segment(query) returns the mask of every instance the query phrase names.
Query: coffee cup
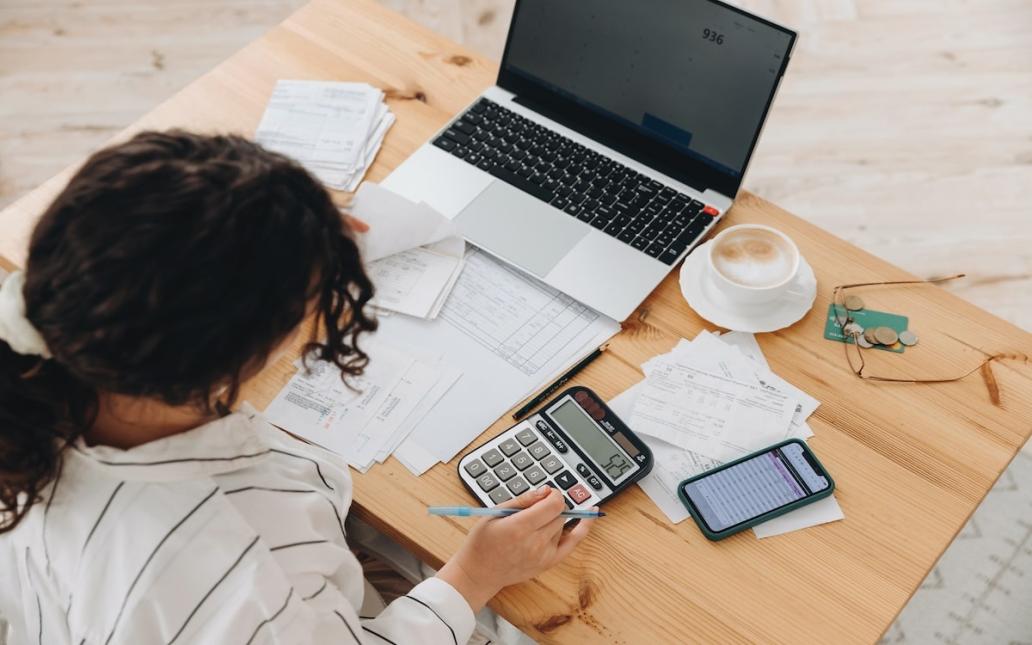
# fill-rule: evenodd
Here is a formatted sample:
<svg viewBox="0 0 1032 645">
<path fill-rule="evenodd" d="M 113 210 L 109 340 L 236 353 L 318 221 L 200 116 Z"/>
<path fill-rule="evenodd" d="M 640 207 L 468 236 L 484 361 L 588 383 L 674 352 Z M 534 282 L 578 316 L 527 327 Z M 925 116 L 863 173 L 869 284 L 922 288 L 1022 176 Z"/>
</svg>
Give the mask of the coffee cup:
<svg viewBox="0 0 1032 645">
<path fill-rule="evenodd" d="M 785 234 L 771 227 L 757 224 L 741 224 L 724 229 L 709 243 L 708 270 L 713 286 L 732 303 L 745 305 L 771 303 L 786 293 L 794 284 L 800 265 L 800 253 L 795 243 Z"/>
</svg>

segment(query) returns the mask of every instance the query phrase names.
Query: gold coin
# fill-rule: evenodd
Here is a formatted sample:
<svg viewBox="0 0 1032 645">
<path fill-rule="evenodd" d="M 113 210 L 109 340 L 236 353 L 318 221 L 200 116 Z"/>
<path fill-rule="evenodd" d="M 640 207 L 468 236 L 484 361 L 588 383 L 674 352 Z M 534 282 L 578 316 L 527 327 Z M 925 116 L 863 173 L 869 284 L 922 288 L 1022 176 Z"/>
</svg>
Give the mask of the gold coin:
<svg viewBox="0 0 1032 645">
<path fill-rule="evenodd" d="M 908 346 L 912 346 L 917 344 L 919 339 L 916 333 L 910 330 L 904 330 L 898 333 L 899 340 L 903 345 Z"/>
<path fill-rule="evenodd" d="M 898 339 L 898 335 L 896 331 L 889 327 L 882 326 L 875 329 L 874 335 L 879 344 L 890 346 L 896 343 Z"/>
<path fill-rule="evenodd" d="M 873 345 L 878 343 L 878 342 L 874 334 L 875 328 L 866 328 L 864 331 L 863 336 L 869 345 Z"/>
<path fill-rule="evenodd" d="M 851 295 L 846 297 L 844 301 L 846 309 L 852 311 L 863 310 L 865 305 L 863 301 L 859 296 Z"/>
</svg>

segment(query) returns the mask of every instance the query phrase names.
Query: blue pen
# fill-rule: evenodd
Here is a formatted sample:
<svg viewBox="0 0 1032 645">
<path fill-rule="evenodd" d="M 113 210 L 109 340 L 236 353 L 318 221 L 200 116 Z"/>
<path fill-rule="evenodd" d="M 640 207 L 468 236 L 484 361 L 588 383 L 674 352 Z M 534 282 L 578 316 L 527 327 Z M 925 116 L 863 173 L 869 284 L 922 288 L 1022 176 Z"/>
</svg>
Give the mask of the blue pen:
<svg viewBox="0 0 1032 645">
<path fill-rule="evenodd" d="M 444 516 L 471 517 L 472 516 L 505 517 L 519 512 L 524 509 L 467 507 L 459 506 L 433 506 L 428 508 L 429 515 Z M 582 519 L 593 519 L 606 516 L 605 512 L 589 510 L 568 510 L 560 513 L 560 517 Z"/>
</svg>

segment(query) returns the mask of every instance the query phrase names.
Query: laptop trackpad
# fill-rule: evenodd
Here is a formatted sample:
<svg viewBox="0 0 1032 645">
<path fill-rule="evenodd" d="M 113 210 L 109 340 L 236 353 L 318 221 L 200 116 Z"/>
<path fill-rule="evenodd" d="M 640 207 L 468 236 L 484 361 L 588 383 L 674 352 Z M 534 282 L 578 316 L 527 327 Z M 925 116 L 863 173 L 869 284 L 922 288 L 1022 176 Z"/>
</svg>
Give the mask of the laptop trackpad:
<svg viewBox="0 0 1032 645">
<path fill-rule="evenodd" d="M 576 219 L 501 181 L 495 181 L 461 212 L 454 220 L 462 234 L 473 243 L 539 277 L 543 277 L 591 230 Z"/>
</svg>

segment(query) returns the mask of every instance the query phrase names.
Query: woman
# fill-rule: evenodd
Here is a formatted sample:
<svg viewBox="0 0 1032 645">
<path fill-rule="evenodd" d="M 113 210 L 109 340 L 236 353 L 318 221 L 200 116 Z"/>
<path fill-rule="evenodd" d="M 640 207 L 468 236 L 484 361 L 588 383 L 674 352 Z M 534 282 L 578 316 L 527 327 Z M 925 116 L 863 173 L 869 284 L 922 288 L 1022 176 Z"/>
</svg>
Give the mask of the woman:
<svg viewBox="0 0 1032 645">
<path fill-rule="evenodd" d="M 137 643 L 465 643 L 474 629 L 473 614 L 503 587 L 530 579 L 562 559 L 588 533 L 590 521 L 564 533 L 562 496 L 548 489 L 528 493 L 511 503 L 526 511 L 475 525 L 461 549 L 438 572 L 374 616 L 359 616 L 364 586 L 361 567 L 347 546 L 344 520 L 351 502 L 351 481 L 343 461 L 274 429 L 253 410 L 230 412 L 243 385 L 290 344 L 306 316 L 314 316 L 316 334 L 305 346 L 306 357 L 336 364 L 345 379 L 360 374 L 369 359 L 359 346 L 360 336 L 376 327 L 364 310 L 373 293 L 350 229 L 323 189 L 300 166 L 241 138 L 151 132 L 93 155 L 43 215 L 32 236 L 26 270 L 9 277 L 0 288 L 0 611 L 12 623 L 14 642 L 86 644 Z"/>
</svg>

